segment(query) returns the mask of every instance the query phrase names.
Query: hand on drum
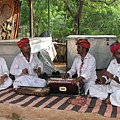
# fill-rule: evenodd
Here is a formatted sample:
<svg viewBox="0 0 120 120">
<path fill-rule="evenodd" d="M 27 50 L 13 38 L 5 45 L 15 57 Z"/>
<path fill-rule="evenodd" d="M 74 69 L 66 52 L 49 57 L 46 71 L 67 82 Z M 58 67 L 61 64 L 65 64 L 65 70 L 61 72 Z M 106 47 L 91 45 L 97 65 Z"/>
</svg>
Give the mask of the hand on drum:
<svg viewBox="0 0 120 120">
<path fill-rule="evenodd" d="M 106 81 L 105 78 L 101 77 L 103 78 L 97 79 L 96 79 L 95 83 L 98 84 L 105 84 Z"/>
</svg>

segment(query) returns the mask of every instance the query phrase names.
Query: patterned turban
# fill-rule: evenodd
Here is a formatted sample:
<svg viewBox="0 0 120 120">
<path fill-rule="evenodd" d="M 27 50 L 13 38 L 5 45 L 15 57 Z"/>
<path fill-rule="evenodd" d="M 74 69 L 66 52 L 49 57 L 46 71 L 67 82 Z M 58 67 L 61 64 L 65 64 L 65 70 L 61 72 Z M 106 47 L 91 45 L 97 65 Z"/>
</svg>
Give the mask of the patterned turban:
<svg viewBox="0 0 120 120">
<path fill-rule="evenodd" d="M 81 45 L 81 46 L 86 48 L 90 48 L 90 44 L 88 40 L 86 39 L 79 39 L 78 41 L 77 39 L 76 45 Z"/>
<path fill-rule="evenodd" d="M 18 47 L 21 49 L 27 44 L 29 43 L 29 39 L 27 38 L 22 38 L 21 40 L 17 42 Z"/>
<path fill-rule="evenodd" d="M 112 43 L 110 46 L 110 50 L 114 55 L 115 53 L 119 48 L 120 50 L 120 43 L 118 42 L 116 43 Z"/>
</svg>

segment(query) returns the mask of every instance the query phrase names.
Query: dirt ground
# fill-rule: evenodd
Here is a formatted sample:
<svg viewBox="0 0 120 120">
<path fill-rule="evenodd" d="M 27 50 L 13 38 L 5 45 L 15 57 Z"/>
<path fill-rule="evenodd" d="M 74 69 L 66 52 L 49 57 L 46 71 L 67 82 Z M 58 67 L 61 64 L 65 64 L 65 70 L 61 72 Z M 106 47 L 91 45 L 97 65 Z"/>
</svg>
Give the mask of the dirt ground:
<svg viewBox="0 0 120 120">
<path fill-rule="evenodd" d="M 0 104 L 0 120 L 120 120 L 120 119 L 116 118 L 112 118 L 104 117 L 96 113 L 83 113 L 71 111 L 56 110 L 45 108 L 44 109 L 42 108 L 26 107 L 22 107 L 17 105 L 7 104 Z"/>
</svg>

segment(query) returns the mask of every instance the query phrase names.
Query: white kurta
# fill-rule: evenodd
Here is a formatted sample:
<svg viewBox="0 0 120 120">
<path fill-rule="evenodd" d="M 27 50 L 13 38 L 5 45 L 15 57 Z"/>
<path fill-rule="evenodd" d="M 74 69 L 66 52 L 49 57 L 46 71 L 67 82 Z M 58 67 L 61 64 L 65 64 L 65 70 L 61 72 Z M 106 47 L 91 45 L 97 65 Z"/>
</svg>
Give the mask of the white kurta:
<svg viewBox="0 0 120 120">
<path fill-rule="evenodd" d="M 36 54 L 31 54 L 30 58 L 30 62 L 27 61 L 25 57 L 24 57 L 22 53 L 21 53 L 17 55 L 14 59 L 10 69 L 10 73 L 15 76 L 15 80 L 13 84 L 13 87 L 16 88 L 19 86 L 24 86 L 39 87 L 45 87 L 46 85 L 46 80 L 38 78 L 37 73 L 34 72 L 34 68 L 40 67 L 42 72 L 43 68 L 43 64 L 38 58 Z M 28 75 L 22 73 L 23 68 L 24 69 L 27 68 L 28 70 Z"/>
<path fill-rule="evenodd" d="M 84 62 L 83 66 L 81 70 L 81 74 L 80 71 L 80 67 L 82 63 L 80 54 L 78 57 L 76 57 L 71 68 L 67 73 L 71 74 L 70 75 L 70 77 L 71 79 L 73 75 L 77 72 L 77 74 L 78 76 L 76 77 L 80 77 L 81 76 L 85 78 L 83 81 L 84 83 L 84 87 L 85 93 L 86 95 L 88 91 L 90 86 L 95 84 L 95 80 L 97 79 L 96 70 L 96 62 L 94 57 L 89 53 L 87 53 L 87 55 L 85 57 L 83 62 Z"/>
<path fill-rule="evenodd" d="M 120 90 L 120 84 L 118 83 L 114 80 L 109 78 L 108 80 L 106 77 L 105 77 L 107 81 L 106 82 L 106 83 L 110 82 L 110 84 L 106 85 L 94 85 L 90 87 L 90 91 L 89 92 L 91 97 L 96 97 L 102 100 L 106 99 L 108 96 L 108 92 L 109 94 L 110 92 L 111 96 L 115 96 L 116 95 L 111 95 L 114 94 L 115 91 Z M 120 77 L 120 64 L 117 63 L 116 59 L 115 59 L 111 61 L 109 66 L 107 70 L 108 71 L 113 74 L 119 77 Z M 119 97 L 120 99 L 120 96 L 118 96 Z M 115 99 L 117 99 L 116 97 Z"/>
<path fill-rule="evenodd" d="M 110 101 L 112 105 L 119 106 L 120 108 L 120 90 L 116 90 L 115 92 L 110 95 Z"/>
<path fill-rule="evenodd" d="M 8 79 L 7 77 L 4 81 L 4 82 L 5 83 L 0 85 L 0 90 L 1 90 L 5 89 L 12 85 L 12 80 L 13 79 L 9 78 L 9 74 L 8 68 L 6 62 L 4 58 L 0 57 L 0 76 L 2 76 L 6 74 L 8 77 Z"/>
</svg>

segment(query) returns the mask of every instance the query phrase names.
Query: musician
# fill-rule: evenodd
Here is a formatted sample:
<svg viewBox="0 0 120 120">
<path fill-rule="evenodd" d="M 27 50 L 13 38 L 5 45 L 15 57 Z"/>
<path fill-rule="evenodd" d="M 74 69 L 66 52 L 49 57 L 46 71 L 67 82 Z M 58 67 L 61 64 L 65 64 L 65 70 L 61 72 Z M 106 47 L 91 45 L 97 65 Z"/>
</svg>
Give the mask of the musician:
<svg viewBox="0 0 120 120">
<path fill-rule="evenodd" d="M 17 42 L 17 44 L 21 51 L 21 53 L 17 55 L 14 59 L 10 69 L 10 73 L 15 76 L 15 81 L 13 82 L 13 86 L 14 88 L 18 88 L 19 86 L 23 86 L 40 87 L 45 87 L 46 85 L 46 80 L 38 78 L 38 75 L 42 73 L 41 72 L 43 69 L 43 64 L 38 58 L 36 54 L 32 54 L 31 52 L 31 48 L 29 43 L 29 39 L 27 38 L 22 38 L 21 40 Z"/>
<path fill-rule="evenodd" d="M 102 100 L 106 100 L 106 103 L 111 103 L 111 104 L 116 106 L 120 106 L 120 43 L 118 42 L 114 43 L 110 45 L 110 50 L 115 58 L 115 59 L 112 60 L 109 65 L 107 69 L 108 70 L 103 70 L 103 76 L 99 79 L 97 79 L 96 84 L 91 87 L 90 88 L 89 93 L 91 97 L 96 97 Z"/>
<path fill-rule="evenodd" d="M 8 68 L 6 62 L 4 58 L 0 57 L 0 90 L 6 89 L 7 88 L 11 86 L 12 84 L 12 80 L 9 76 L 9 73 Z"/>
<path fill-rule="evenodd" d="M 65 78 L 72 78 L 72 77 L 77 71 L 77 77 L 76 79 L 71 81 L 73 85 L 74 84 L 79 84 L 77 83 L 82 82 L 84 83 L 83 88 L 86 96 L 88 92 L 90 86 L 95 84 L 95 81 L 97 77 L 96 74 L 96 63 L 95 59 L 89 52 L 90 44 L 88 40 L 86 39 L 78 39 L 76 43 L 77 47 L 77 53 L 80 55 L 76 57 L 70 70 L 65 74 L 60 77 Z"/>
</svg>

